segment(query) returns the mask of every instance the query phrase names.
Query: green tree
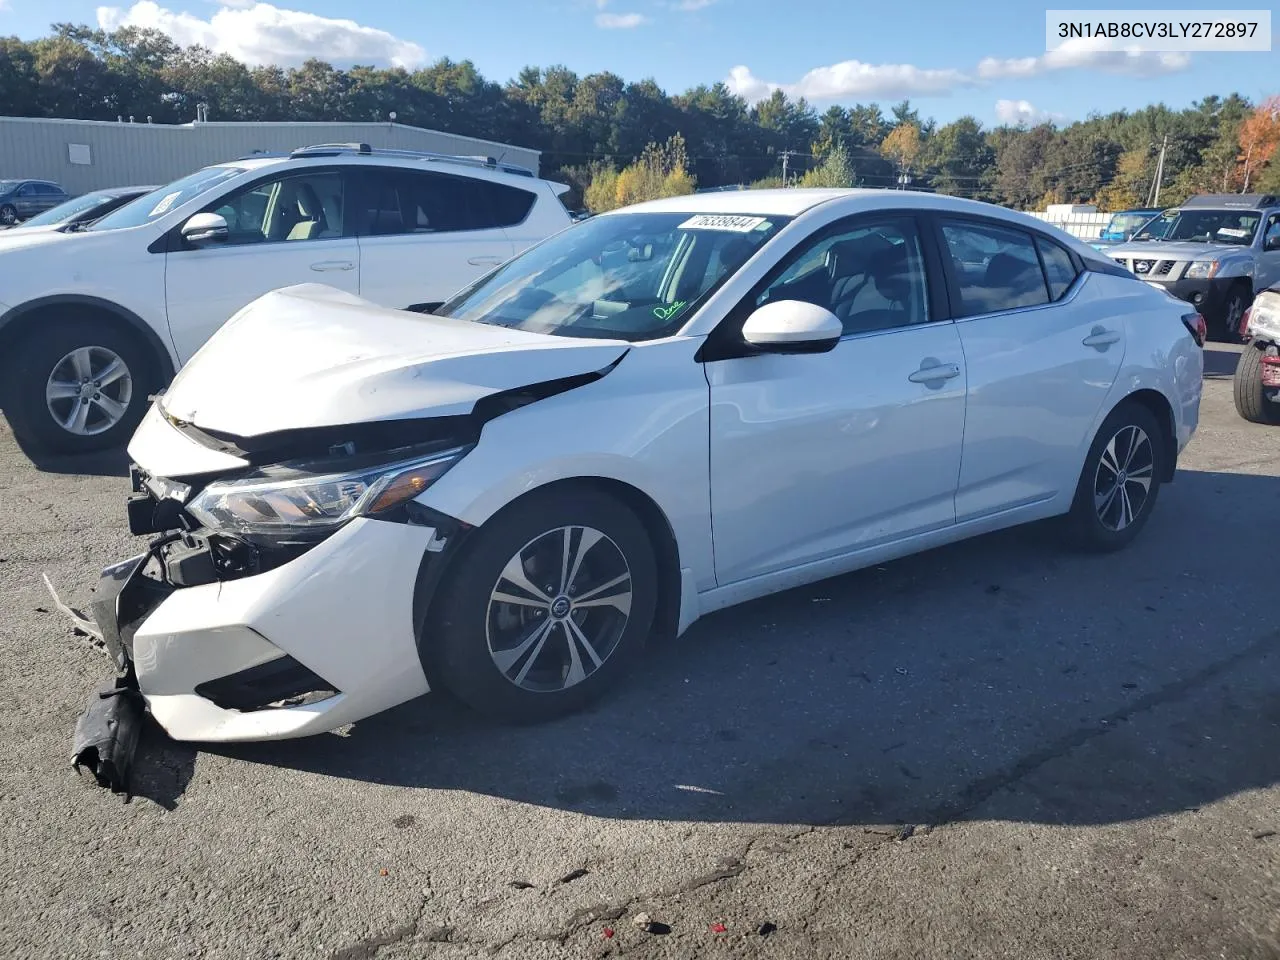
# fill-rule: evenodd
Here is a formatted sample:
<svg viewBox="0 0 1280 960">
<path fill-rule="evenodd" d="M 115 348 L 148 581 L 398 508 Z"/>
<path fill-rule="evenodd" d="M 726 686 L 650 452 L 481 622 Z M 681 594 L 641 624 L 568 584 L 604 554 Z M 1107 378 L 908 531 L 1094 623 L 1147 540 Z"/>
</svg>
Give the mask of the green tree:
<svg viewBox="0 0 1280 960">
<path fill-rule="evenodd" d="M 799 183 L 801 187 L 845 188 L 854 186 L 856 175 L 847 150 L 843 144 L 839 143 L 829 150 L 821 163 L 804 174 Z"/>
</svg>

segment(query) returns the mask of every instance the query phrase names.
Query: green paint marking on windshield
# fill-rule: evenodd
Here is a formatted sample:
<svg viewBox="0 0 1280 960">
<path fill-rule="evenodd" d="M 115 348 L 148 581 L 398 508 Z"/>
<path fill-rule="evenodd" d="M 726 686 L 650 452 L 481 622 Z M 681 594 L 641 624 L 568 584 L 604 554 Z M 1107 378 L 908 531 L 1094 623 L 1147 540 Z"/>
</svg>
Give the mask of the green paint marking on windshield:
<svg viewBox="0 0 1280 960">
<path fill-rule="evenodd" d="M 657 307 L 653 308 L 652 313 L 656 318 L 664 321 L 669 320 L 673 317 L 686 305 L 686 301 L 677 301 L 666 307 Z"/>
</svg>

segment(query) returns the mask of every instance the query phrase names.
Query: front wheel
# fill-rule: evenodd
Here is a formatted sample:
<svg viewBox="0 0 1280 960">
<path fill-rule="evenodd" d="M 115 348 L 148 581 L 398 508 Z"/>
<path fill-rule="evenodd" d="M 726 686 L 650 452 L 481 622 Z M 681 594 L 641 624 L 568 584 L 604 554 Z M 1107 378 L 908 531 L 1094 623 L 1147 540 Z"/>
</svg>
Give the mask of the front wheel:
<svg viewBox="0 0 1280 960">
<path fill-rule="evenodd" d="M 1250 343 L 1241 351 L 1233 377 L 1233 398 L 1235 407 L 1240 416 L 1249 422 L 1272 425 L 1280 423 L 1280 405 L 1268 399 L 1264 391 L 1262 380 L 1262 351 Z"/>
<path fill-rule="evenodd" d="M 1130 543 L 1146 523 L 1155 505 L 1168 452 L 1164 448 L 1163 435 L 1153 414 L 1141 404 L 1130 402 L 1119 405 L 1107 418 L 1098 432 L 1085 460 L 1071 509 L 1063 521 L 1068 541 L 1076 547 L 1094 551 L 1114 551 Z"/>
<path fill-rule="evenodd" d="M 1249 305 L 1250 295 L 1243 285 L 1237 284 L 1230 291 L 1223 308 L 1222 318 L 1222 331 L 1225 342 L 1232 343 L 1239 343 L 1241 338 L 1239 329 L 1245 312 Z"/>
<path fill-rule="evenodd" d="M 81 319 L 68 319 L 41 326 L 22 342 L 6 372 L 10 381 L 5 410 L 16 435 L 38 451 L 72 455 L 125 444 L 145 413 L 148 395 L 156 389 L 155 365 L 146 348 L 130 333 L 105 323 Z"/>
<path fill-rule="evenodd" d="M 514 505 L 481 527 L 441 589 L 439 605 L 425 625 L 420 639 L 429 668 L 455 696 L 479 711 L 509 722 L 536 722 L 576 710 L 615 687 L 636 661 L 653 624 L 658 580 L 656 557 L 644 526 L 630 509 L 609 495 L 586 487 L 536 493 Z"/>
</svg>

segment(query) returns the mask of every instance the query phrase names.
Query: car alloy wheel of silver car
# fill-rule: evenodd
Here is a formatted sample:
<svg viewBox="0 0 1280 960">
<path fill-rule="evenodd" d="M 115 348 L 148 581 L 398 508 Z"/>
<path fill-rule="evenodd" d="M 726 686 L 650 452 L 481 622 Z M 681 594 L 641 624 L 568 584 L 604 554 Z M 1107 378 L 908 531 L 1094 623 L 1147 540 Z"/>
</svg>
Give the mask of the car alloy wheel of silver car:
<svg viewBox="0 0 1280 960">
<path fill-rule="evenodd" d="M 1094 487 L 1094 500 L 1098 518 L 1104 527 L 1115 532 L 1123 531 L 1140 516 L 1147 502 L 1154 477 L 1154 454 L 1150 439 L 1144 430 L 1134 425 L 1126 425 L 1113 435 L 1103 450 L 1096 471 Z"/>
<path fill-rule="evenodd" d="M 527 543 L 508 561 L 490 594 L 486 622 L 488 649 L 494 663 L 505 678 L 519 688 L 534 693 L 558 692 L 579 684 L 598 670 L 616 649 L 630 617 L 632 597 L 631 570 L 619 545 L 599 530 L 586 526 L 564 526 L 545 532 Z"/>
<path fill-rule="evenodd" d="M 99 346 L 83 346 L 70 351 L 56 363 L 46 383 L 45 397 L 50 415 L 67 432 L 80 436 L 92 436 L 109 430 L 123 418 L 130 405 L 133 395 L 133 378 L 125 361 L 115 351 Z"/>
</svg>

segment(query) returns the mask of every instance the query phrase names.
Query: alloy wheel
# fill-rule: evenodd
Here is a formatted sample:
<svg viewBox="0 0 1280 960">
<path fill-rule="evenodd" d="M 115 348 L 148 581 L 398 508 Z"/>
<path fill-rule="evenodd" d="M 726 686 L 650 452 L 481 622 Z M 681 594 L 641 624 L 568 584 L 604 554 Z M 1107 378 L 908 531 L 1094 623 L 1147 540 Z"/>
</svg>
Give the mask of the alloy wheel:
<svg viewBox="0 0 1280 960">
<path fill-rule="evenodd" d="M 133 378 L 126 363 L 115 351 L 99 346 L 83 346 L 70 351 L 56 363 L 47 381 L 45 395 L 49 413 L 62 429 L 77 436 L 92 436 L 109 430 L 124 418 L 133 398 Z"/>
<path fill-rule="evenodd" d="M 535 693 L 555 693 L 580 684 L 598 670 L 618 646 L 631 614 L 632 578 L 627 559 L 615 542 L 601 531 L 585 526 L 563 526 L 543 533 L 526 544 L 507 562 L 490 594 L 486 618 L 486 637 L 490 656 L 501 674 L 516 687 Z"/>
<path fill-rule="evenodd" d="M 1095 476 L 1094 489 L 1094 501 L 1098 519 L 1106 529 L 1116 532 L 1124 530 L 1141 514 L 1149 498 L 1154 477 L 1154 454 L 1151 440 L 1145 431 L 1135 425 L 1125 425 L 1114 434 L 1101 453 Z"/>
</svg>

